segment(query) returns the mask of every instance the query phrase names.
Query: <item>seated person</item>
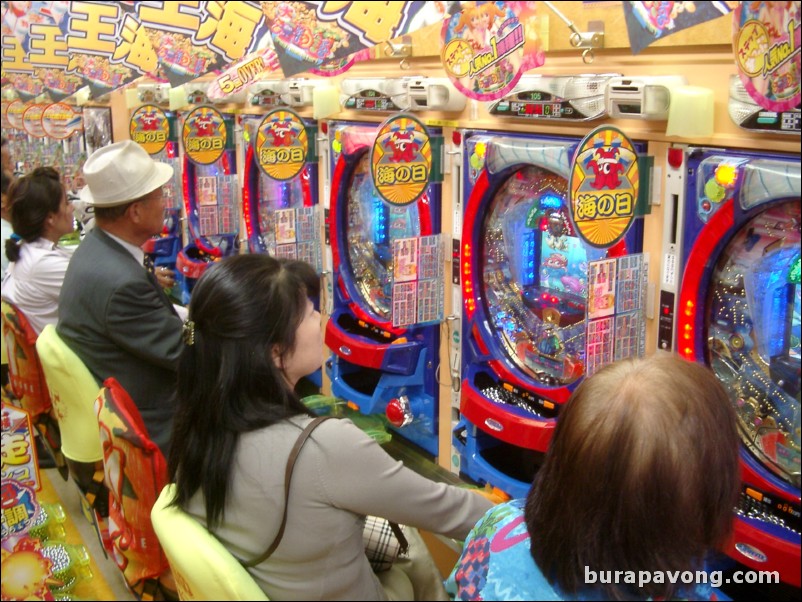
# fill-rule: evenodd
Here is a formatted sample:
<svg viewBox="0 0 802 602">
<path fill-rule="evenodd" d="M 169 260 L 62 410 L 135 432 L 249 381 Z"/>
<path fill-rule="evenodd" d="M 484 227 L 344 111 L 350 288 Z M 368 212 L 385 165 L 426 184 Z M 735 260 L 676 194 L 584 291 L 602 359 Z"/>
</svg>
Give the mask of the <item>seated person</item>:
<svg viewBox="0 0 802 602">
<path fill-rule="evenodd" d="M 14 166 L 11 157 L 8 139 L 4 135 L 0 140 L 0 168 L 2 172 L 13 178 L 14 170 Z"/>
<path fill-rule="evenodd" d="M 60 179 L 58 171 L 51 167 L 39 167 L 14 182 L 8 192 L 8 208 L 14 233 L 5 243 L 5 253 L 10 263 L 2 283 L 2 298 L 15 304 L 25 315 L 36 333 L 40 333 L 47 324 L 56 324 L 58 317 L 58 300 L 62 284 L 72 253 L 57 244 L 60 238 L 73 231 L 73 210 Z"/>
<path fill-rule="evenodd" d="M 177 504 L 204 524 L 234 556 L 246 563 L 260 557 L 276 539 L 285 505 L 285 468 L 292 446 L 313 417 L 293 390 L 299 379 L 320 367 L 323 344 L 319 314 L 308 296 L 310 291 L 297 262 L 283 262 L 262 254 L 227 257 L 206 269 L 193 290 L 178 373 L 178 403 L 168 464 L 170 479 L 176 484 Z M 365 515 L 369 514 L 462 539 L 492 503 L 472 491 L 430 481 L 393 460 L 377 443 L 347 419 L 330 419 L 319 425 L 300 450 L 290 484 L 285 531 L 272 555 L 248 570 L 271 600 L 388 600 L 388 593 L 368 562 L 362 536 Z"/>
<path fill-rule="evenodd" d="M 300 260 L 285 258 L 278 258 L 287 268 L 297 273 L 302 279 L 306 287 L 307 292 L 307 296 L 311 299 L 316 310 L 320 311 L 320 276 L 310 264 L 304 261 Z M 311 396 L 320 394 L 320 389 L 308 376 L 301 377 L 295 387 L 296 394 L 302 399 Z M 321 366 L 323 361 L 321 357 Z"/>
<path fill-rule="evenodd" d="M 145 254 L 141 247 L 150 237 L 160 232 L 163 226 L 165 205 L 161 188 L 173 177 L 173 167 L 154 161 L 141 146 L 130 140 L 99 148 L 86 160 L 83 171 L 87 185 L 80 193 L 81 198 L 95 208 L 95 227 L 88 233 L 75 252 L 65 276 L 60 296 L 58 334 L 81 359 L 99 383 L 113 375 L 130 395 L 139 410 L 150 437 L 167 457 L 175 405 L 176 375 L 179 355 L 182 349 L 182 321 L 159 283 L 143 264 Z"/>
<path fill-rule="evenodd" d="M 526 499 L 519 499 L 494 507 L 475 527 L 466 541 L 461 557 L 446 583 L 447 590 L 459 600 L 574 600 L 670 598 L 708 599 L 719 594 L 704 582 L 691 585 L 670 582 L 668 571 L 702 571 L 705 554 L 721 545 L 731 532 L 733 515 L 739 492 L 738 438 L 735 413 L 727 394 L 710 369 L 662 352 L 647 359 L 625 360 L 607 366 L 580 384 L 559 416 L 550 449 Z M 615 571 L 645 572 L 651 579 L 646 584 L 614 582 Z M 655 583 L 659 571 L 664 583 Z"/>
<path fill-rule="evenodd" d="M 9 263 L 5 251 L 6 241 L 11 238 L 13 231 L 10 221 L 10 213 L 7 207 L 8 200 L 7 195 L 13 177 L 6 170 L 0 171 L 2 190 L 2 207 L 0 211 L 0 222 L 2 225 L 2 245 L 0 248 L 0 257 L 2 261 L 2 271 L 0 278 L 4 276 Z"/>
</svg>

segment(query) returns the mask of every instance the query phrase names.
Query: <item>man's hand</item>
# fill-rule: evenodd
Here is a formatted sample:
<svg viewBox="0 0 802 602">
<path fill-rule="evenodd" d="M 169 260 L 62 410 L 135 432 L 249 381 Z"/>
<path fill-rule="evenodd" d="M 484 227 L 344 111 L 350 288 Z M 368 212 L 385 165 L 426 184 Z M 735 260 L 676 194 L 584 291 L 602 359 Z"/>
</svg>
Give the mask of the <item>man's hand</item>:
<svg viewBox="0 0 802 602">
<path fill-rule="evenodd" d="M 168 289 L 174 286 L 175 282 L 175 272 L 167 267 L 161 266 L 155 268 L 154 272 L 157 279 L 160 285 L 164 289 Z"/>
</svg>

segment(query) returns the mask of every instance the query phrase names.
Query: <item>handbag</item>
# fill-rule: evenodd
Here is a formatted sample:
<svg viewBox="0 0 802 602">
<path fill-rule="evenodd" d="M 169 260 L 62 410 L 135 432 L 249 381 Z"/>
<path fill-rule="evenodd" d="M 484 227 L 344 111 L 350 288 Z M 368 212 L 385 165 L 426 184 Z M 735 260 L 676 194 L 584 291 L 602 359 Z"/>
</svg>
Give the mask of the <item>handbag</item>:
<svg viewBox="0 0 802 602">
<path fill-rule="evenodd" d="M 409 549 L 409 543 L 401 528 L 398 524 L 383 518 L 374 516 L 366 516 L 363 532 L 363 542 L 365 546 L 365 553 L 374 572 L 382 572 L 390 569 L 397 558 L 407 556 Z"/>
</svg>

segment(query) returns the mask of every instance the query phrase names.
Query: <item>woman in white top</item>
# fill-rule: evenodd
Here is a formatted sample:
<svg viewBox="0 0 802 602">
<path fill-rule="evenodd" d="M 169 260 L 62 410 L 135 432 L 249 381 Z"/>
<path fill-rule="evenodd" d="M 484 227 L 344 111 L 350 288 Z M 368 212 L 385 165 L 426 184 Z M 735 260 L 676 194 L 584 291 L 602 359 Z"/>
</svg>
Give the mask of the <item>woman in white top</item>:
<svg viewBox="0 0 802 602">
<path fill-rule="evenodd" d="M 25 315 L 38 335 L 48 323 L 56 324 L 58 317 L 58 299 L 65 273 L 72 253 L 59 246 L 58 241 L 61 237 L 73 231 L 73 207 L 67 200 L 66 193 L 57 170 L 51 167 L 39 167 L 12 184 L 8 196 L 9 210 L 14 233 L 6 243 L 5 253 L 10 262 L 2 283 L 2 298 L 16 305 Z"/>
</svg>

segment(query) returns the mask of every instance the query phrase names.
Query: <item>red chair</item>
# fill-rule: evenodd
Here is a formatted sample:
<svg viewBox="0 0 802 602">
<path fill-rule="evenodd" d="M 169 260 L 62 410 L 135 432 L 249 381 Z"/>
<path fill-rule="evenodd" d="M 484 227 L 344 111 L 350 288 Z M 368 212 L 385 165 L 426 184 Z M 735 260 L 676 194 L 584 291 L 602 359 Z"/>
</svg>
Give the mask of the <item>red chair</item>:
<svg viewBox="0 0 802 602">
<path fill-rule="evenodd" d="M 30 414 L 31 420 L 54 459 L 60 474 L 66 480 L 68 476 L 68 470 L 65 459 L 60 449 L 60 433 L 58 423 L 52 412 L 52 405 L 43 370 L 35 347 L 37 336 L 23 312 L 13 303 L 2 300 L 2 328 L 7 354 L 10 388 L 18 406 L 24 409 Z"/>
<path fill-rule="evenodd" d="M 160 579 L 163 588 L 165 574 L 169 575 L 169 564 L 152 526 L 150 516 L 152 508 L 167 481 L 167 465 L 161 450 L 150 439 L 137 407 L 122 386 L 112 377 L 105 381 L 95 404 L 103 450 L 104 480 L 110 492 L 109 517 L 109 532 L 113 556 L 133 594 L 141 600 L 149 600 L 159 593 Z"/>
</svg>

